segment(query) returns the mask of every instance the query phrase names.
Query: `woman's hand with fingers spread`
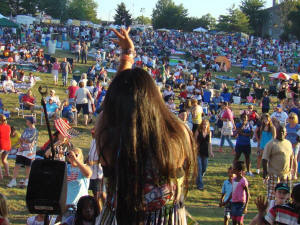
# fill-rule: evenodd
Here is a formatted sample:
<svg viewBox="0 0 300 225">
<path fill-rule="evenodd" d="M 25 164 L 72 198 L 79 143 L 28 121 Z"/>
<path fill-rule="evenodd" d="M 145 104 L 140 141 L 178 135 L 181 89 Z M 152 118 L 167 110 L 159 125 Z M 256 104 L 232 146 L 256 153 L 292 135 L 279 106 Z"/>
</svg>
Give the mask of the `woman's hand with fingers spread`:
<svg viewBox="0 0 300 225">
<path fill-rule="evenodd" d="M 120 32 L 115 29 L 112 29 L 112 30 L 118 38 L 119 39 L 113 39 L 113 42 L 119 45 L 122 49 L 123 50 L 131 49 L 134 50 L 134 46 L 133 42 L 129 36 L 130 28 L 129 26 L 127 29 L 121 28 Z"/>
</svg>

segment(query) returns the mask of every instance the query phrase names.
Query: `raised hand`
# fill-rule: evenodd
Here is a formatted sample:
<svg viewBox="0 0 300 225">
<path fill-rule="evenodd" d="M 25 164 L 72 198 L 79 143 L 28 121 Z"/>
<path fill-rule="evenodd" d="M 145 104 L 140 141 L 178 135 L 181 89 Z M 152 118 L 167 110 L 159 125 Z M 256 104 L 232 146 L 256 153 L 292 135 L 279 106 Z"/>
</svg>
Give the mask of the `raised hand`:
<svg viewBox="0 0 300 225">
<path fill-rule="evenodd" d="M 268 202 L 265 198 L 264 196 L 258 196 L 256 200 L 255 199 L 255 203 L 259 212 L 261 213 L 265 212 L 268 206 Z"/>
<path fill-rule="evenodd" d="M 112 41 L 120 46 L 123 50 L 130 49 L 134 50 L 134 46 L 133 42 L 129 36 L 130 28 L 129 26 L 127 29 L 121 28 L 120 32 L 119 33 L 116 29 L 112 29 L 112 30 L 118 38 L 119 39 L 113 39 Z"/>
</svg>

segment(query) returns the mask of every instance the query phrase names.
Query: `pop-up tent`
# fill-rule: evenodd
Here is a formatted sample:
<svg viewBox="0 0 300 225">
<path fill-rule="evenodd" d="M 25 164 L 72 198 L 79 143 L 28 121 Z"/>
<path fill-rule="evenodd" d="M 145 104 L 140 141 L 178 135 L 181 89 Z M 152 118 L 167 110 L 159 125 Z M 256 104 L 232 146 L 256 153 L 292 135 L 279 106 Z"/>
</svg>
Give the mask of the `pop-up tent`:
<svg viewBox="0 0 300 225">
<path fill-rule="evenodd" d="M 204 28 L 200 27 L 197 28 L 192 31 L 195 32 L 201 32 L 206 33 L 208 30 Z"/>
<path fill-rule="evenodd" d="M 19 28 L 19 25 L 16 23 L 12 22 L 12 21 L 7 19 L 3 17 L 4 18 L 0 18 L 0 27 L 8 27 Z"/>
<path fill-rule="evenodd" d="M 224 56 L 218 56 L 215 60 L 215 62 L 223 64 L 223 66 L 226 65 L 226 70 L 229 70 L 231 67 L 231 61 L 227 58 Z"/>
</svg>

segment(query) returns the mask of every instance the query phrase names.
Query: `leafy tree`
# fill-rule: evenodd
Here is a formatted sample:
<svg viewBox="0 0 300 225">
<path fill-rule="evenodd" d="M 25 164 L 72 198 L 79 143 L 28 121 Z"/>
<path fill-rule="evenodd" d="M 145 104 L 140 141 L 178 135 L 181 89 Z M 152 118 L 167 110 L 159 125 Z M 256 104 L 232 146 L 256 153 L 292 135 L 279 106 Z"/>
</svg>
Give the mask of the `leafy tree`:
<svg viewBox="0 0 300 225">
<path fill-rule="evenodd" d="M 34 15 L 37 11 L 39 7 L 40 1 L 38 0 L 23 0 L 21 4 L 22 7 L 25 13 L 26 14 L 30 14 Z"/>
<path fill-rule="evenodd" d="M 299 40 L 300 40 L 300 0 L 297 4 L 295 9 L 289 13 L 287 17 L 288 21 L 288 26 L 286 26 L 285 32 L 285 36 L 289 37 L 288 36 L 288 34 L 292 34 L 293 35 Z"/>
<path fill-rule="evenodd" d="M 241 1 L 241 5 L 240 7 L 243 13 L 247 15 L 249 19 L 249 23 L 252 30 L 253 30 L 255 35 L 260 36 L 262 35 L 262 30 L 264 22 L 262 21 L 266 21 L 268 19 L 268 15 L 267 11 L 263 10 L 263 9 L 265 5 L 265 1 L 263 0 L 243 0 Z"/>
<path fill-rule="evenodd" d="M 217 29 L 221 31 L 232 32 L 239 32 L 250 33 L 251 31 L 249 23 L 249 18 L 240 10 L 235 8 L 235 6 L 232 6 L 234 7 L 228 9 L 228 15 L 220 15 L 218 20 Z"/>
<path fill-rule="evenodd" d="M 91 21 L 96 23 L 99 22 L 99 19 L 97 19 L 97 11 L 96 13 L 97 3 L 93 0 L 72 0 L 69 5 L 68 10 L 69 18 L 71 18 L 81 20 Z"/>
<path fill-rule="evenodd" d="M 183 29 L 185 26 L 187 20 L 187 16 L 188 12 L 183 6 L 182 4 L 178 5 L 177 5 L 171 0 L 158 0 L 156 6 L 153 11 L 152 16 L 152 23 L 155 29 L 159 28 L 178 29 Z"/>
<path fill-rule="evenodd" d="M 118 25 L 124 25 L 128 26 L 132 24 L 132 20 L 131 15 L 129 12 L 129 10 L 127 10 L 125 5 L 124 2 L 121 2 L 117 7 L 115 16 L 114 17 L 115 22 L 114 23 Z"/>
<path fill-rule="evenodd" d="M 214 29 L 214 28 L 216 24 L 216 19 L 209 14 L 208 14 L 206 15 L 205 15 L 200 18 L 194 17 L 190 17 L 186 19 L 186 23 L 184 29 L 185 31 L 189 31 L 189 32 L 193 31 L 193 29 L 200 27 L 202 27 L 206 29 Z"/>
<path fill-rule="evenodd" d="M 135 20 L 138 24 L 149 25 L 152 23 L 151 19 L 142 15 L 142 16 L 137 17 Z"/>
<path fill-rule="evenodd" d="M 11 9 L 9 4 L 9 0 L 4 0 L 0 1 L 0 13 L 4 15 L 5 16 L 10 16 L 11 12 Z"/>
<path fill-rule="evenodd" d="M 203 28 L 210 29 L 214 29 L 216 25 L 216 19 L 209 13 L 207 14 L 202 16 L 200 19 L 204 25 L 203 24 Z"/>
<path fill-rule="evenodd" d="M 42 0 L 44 1 L 39 1 L 39 9 L 44 12 L 48 15 L 53 16 L 51 17 L 61 19 L 63 20 L 67 18 L 68 17 L 67 12 L 67 0 Z"/>
</svg>

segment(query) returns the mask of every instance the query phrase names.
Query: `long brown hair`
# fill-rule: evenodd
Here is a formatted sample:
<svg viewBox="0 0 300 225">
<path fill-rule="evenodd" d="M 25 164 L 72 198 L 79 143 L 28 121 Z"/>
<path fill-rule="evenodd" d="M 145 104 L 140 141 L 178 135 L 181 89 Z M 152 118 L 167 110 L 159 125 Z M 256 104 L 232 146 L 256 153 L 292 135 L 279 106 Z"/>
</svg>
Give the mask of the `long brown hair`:
<svg viewBox="0 0 300 225">
<path fill-rule="evenodd" d="M 206 132 L 209 136 L 210 132 L 210 124 L 209 120 L 205 119 L 203 119 L 201 123 L 198 127 L 198 129 L 197 127 L 199 134 L 201 132 L 202 133 L 203 132 L 204 124 L 207 124 L 208 126 L 206 130 Z"/>
<path fill-rule="evenodd" d="M 262 115 L 261 120 L 261 125 L 259 131 L 259 137 L 261 137 L 262 132 L 265 128 L 267 125 L 268 129 L 268 132 L 271 132 L 273 127 L 274 127 L 270 116 L 268 113 L 266 113 Z M 269 119 L 268 120 L 268 124 L 265 124 L 264 121 L 265 118 Z"/>
<path fill-rule="evenodd" d="M 139 212 L 145 211 L 143 204 L 144 198 L 143 190 L 147 181 L 147 175 L 150 172 L 153 177 L 155 184 L 159 185 L 159 182 L 165 179 L 169 184 L 172 178 L 177 178 L 176 174 L 181 167 L 184 171 L 186 191 L 188 186 L 188 179 L 193 171 L 196 167 L 196 150 L 192 135 L 180 121 L 167 108 L 156 86 L 154 81 L 147 72 L 139 68 L 123 71 L 114 78 L 107 92 L 104 102 L 102 115 L 96 126 L 96 138 L 97 148 L 100 156 L 106 162 L 105 158 L 109 153 L 114 155 L 111 157 L 114 165 L 107 165 L 117 173 L 109 178 L 110 189 L 117 190 L 117 196 L 118 202 L 116 211 L 118 224 L 139 224 L 142 218 Z"/>
</svg>

